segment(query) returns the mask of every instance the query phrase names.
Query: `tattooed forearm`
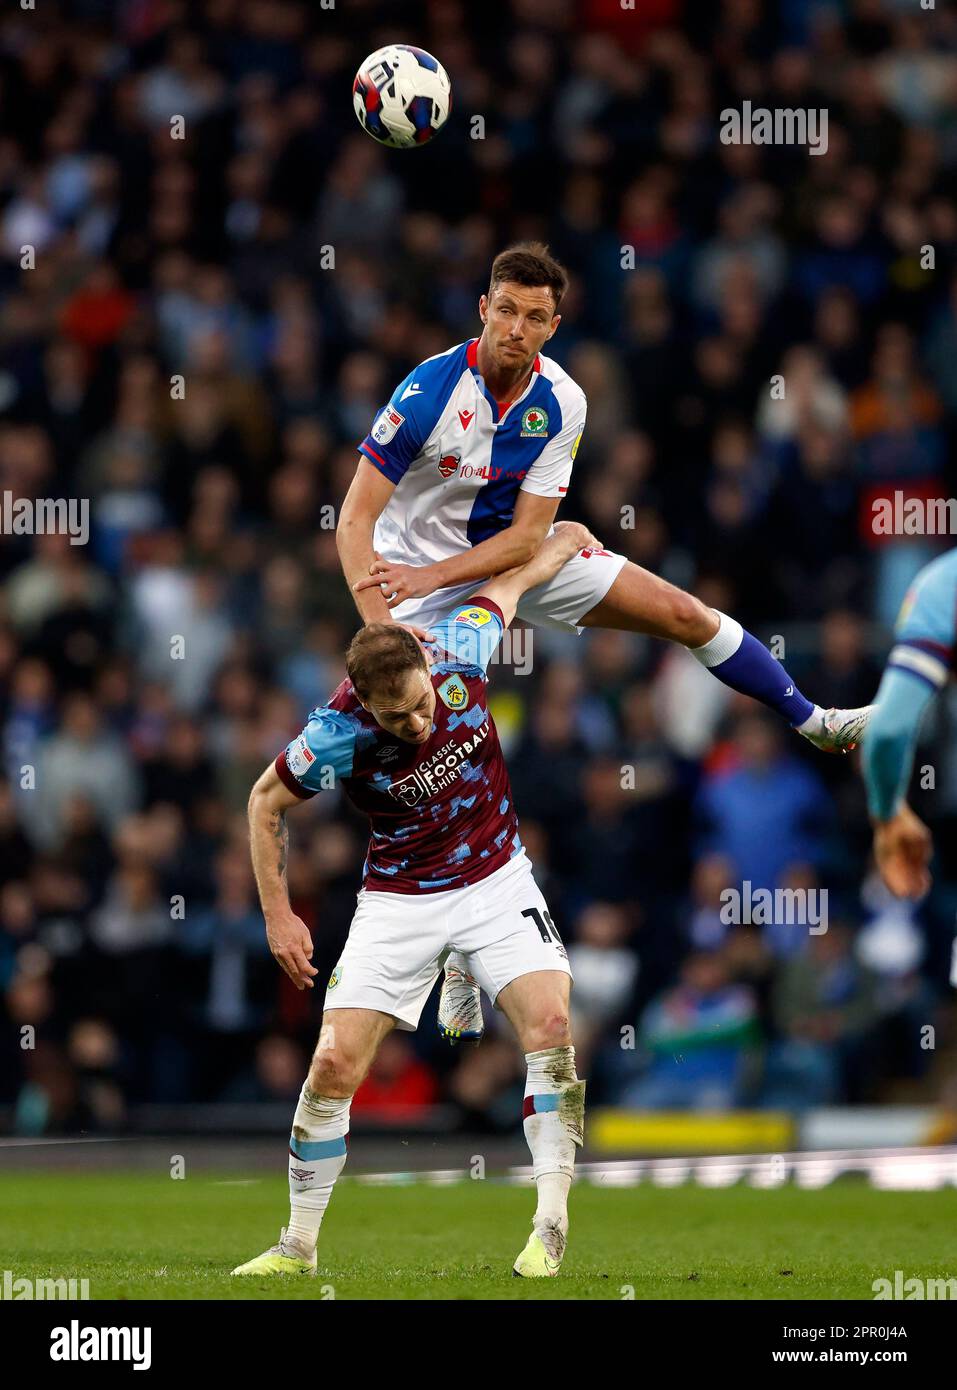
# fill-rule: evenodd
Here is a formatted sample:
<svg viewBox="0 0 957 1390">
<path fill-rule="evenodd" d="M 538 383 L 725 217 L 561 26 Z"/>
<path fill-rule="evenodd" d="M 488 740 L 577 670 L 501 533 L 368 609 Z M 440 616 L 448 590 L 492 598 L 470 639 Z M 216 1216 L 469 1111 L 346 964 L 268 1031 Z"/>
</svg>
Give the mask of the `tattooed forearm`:
<svg viewBox="0 0 957 1390">
<path fill-rule="evenodd" d="M 287 881 L 287 870 L 289 839 L 285 808 L 270 804 L 269 792 L 261 793 L 255 787 L 249 801 L 248 816 L 251 858 L 262 907 L 265 914 L 288 912 L 289 905 Z"/>
<path fill-rule="evenodd" d="M 287 822 L 283 811 L 273 811 L 270 820 L 270 831 L 278 847 L 277 869 L 281 882 L 286 885 L 286 873 L 289 839 Z"/>
</svg>

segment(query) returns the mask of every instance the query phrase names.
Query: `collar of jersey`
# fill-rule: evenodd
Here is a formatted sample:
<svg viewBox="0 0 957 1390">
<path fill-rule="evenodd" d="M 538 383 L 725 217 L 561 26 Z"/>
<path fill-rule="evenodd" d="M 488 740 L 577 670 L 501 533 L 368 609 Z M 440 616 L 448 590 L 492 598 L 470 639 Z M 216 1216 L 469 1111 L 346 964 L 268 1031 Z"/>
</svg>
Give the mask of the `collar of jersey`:
<svg viewBox="0 0 957 1390">
<path fill-rule="evenodd" d="M 541 357 L 536 354 L 528 384 L 520 396 L 508 404 L 503 412 L 499 416 L 499 403 L 488 389 L 478 368 L 477 357 L 477 349 L 479 338 L 469 340 L 467 347 L 467 364 L 485 397 L 492 407 L 493 421 L 496 427 L 502 425 L 513 408 L 525 399 L 534 386 L 541 371 Z"/>
</svg>

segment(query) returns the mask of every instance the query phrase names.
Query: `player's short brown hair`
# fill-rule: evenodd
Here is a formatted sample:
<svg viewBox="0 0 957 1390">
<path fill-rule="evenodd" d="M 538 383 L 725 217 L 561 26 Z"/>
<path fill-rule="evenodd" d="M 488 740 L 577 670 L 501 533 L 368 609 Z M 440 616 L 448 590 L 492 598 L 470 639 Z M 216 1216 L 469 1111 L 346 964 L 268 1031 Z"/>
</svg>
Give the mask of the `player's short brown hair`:
<svg viewBox="0 0 957 1390">
<path fill-rule="evenodd" d="M 405 628 L 394 623 L 382 622 L 367 625 L 354 636 L 346 654 L 347 673 L 357 695 L 361 700 L 368 701 L 372 691 L 390 695 L 397 691 L 406 675 L 413 670 L 421 670 L 428 673 L 428 664 L 423 650 L 414 636 Z"/>
<path fill-rule="evenodd" d="M 509 281 L 531 288 L 546 286 L 551 289 L 556 312 L 568 288 L 569 279 L 567 271 L 551 254 L 547 245 L 536 241 L 525 241 L 506 248 L 494 260 L 491 269 L 489 295 L 498 283 Z"/>
</svg>

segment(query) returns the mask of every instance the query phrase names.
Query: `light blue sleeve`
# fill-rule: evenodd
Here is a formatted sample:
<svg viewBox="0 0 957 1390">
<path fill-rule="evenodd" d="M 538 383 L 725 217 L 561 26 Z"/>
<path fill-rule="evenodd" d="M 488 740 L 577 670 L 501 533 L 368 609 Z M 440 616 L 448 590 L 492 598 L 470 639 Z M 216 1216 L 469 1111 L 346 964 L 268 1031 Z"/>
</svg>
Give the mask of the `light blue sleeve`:
<svg viewBox="0 0 957 1390">
<path fill-rule="evenodd" d="M 921 720 L 930 701 L 950 680 L 957 637 L 957 548 L 932 561 L 919 572 L 906 594 L 895 628 L 895 640 L 876 699 L 876 707 L 863 742 L 864 771 L 870 815 L 883 821 L 893 815 L 908 789 Z"/>
<path fill-rule="evenodd" d="M 307 797 L 330 787 L 330 781 L 349 776 L 353 768 L 357 734 L 356 722 L 348 714 L 326 707 L 313 710 L 304 729 L 277 758 L 276 769 L 283 783 L 299 796 Z"/>
<path fill-rule="evenodd" d="M 441 623 L 429 625 L 436 640 L 433 645 L 445 651 L 456 660 L 468 663 L 486 671 L 490 660 L 501 640 L 505 629 L 503 614 L 495 603 L 478 594 L 476 602 L 459 604 Z"/>
<path fill-rule="evenodd" d="M 950 679 L 957 642 L 957 548 L 938 558 L 922 569 L 907 592 L 895 628 L 895 644 L 888 662 L 890 666 L 911 670 L 937 688 L 941 688 Z"/>
<path fill-rule="evenodd" d="M 914 671 L 890 666 L 885 672 L 878 691 L 875 708 L 862 743 L 863 767 L 870 815 L 883 822 L 891 817 L 907 793 L 920 726 L 924 712 L 936 693 L 935 687 Z"/>
</svg>

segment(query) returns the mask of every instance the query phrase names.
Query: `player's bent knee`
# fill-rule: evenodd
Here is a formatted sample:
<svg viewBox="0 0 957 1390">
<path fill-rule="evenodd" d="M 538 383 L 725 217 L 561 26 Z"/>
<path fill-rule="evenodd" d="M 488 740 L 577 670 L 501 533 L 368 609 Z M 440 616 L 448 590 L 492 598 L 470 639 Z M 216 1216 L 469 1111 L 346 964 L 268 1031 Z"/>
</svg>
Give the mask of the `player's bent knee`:
<svg viewBox="0 0 957 1390">
<path fill-rule="evenodd" d="M 355 1092 L 362 1078 L 357 1067 L 348 1058 L 332 1049 L 319 1049 L 314 1056 L 309 1070 L 308 1083 L 310 1087 L 316 1094 L 331 1098 L 348 1098 Z"/>
<path fill-rule="evenodd" d="M 526 1046 L 526 1051 L 538 1051 L 571 1045 L 571 1038 L 567 1011 L 559 1008 L 547 1012 L 526 1030 L 524 1041 Z"/>
<path fill-rule="evenodd" d="M 708 642 L 717 630 L 718 620 L 712 610 L 695 597 L 677 588 L 672 588 L 668 596 L 667 607 L 668 622 L 673 638 L 688 646 L 700 646 Z"/>
</svg>

